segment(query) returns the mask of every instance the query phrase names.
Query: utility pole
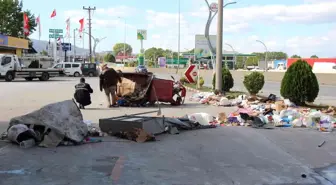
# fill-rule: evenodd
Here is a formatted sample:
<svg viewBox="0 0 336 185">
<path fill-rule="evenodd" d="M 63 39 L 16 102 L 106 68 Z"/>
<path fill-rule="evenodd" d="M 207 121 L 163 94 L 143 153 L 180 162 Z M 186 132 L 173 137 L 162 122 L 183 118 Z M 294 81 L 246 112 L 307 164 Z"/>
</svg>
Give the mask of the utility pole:
<svg viewBox="0 0 336 185">
<path fill-rule="evenodd" d="M 89 61 L 92 62 L 92 49 L 91 45 L 92 47 L 91 43 L 92 45 L 91 40 L 91 30 L 92 26 L 91 21 L 91 11 L 97 10 L 96 9 L 96 7 L 91 8 L 90 5 L 87 9 L 84 5 L 83 8 L 83 10 L 87 10 L 89 15 L 88 23 L 89 25 Z"/>
<path fill-rule="evenodd" d="M 222 91 L 222 45 L 223 23 L 223 1 L 225 0 L 218 0 L 218 14 L 217 31 L 217 35 L 216 60 L 216 80 L 215 89 L 221 91 Z"/>
</svg>

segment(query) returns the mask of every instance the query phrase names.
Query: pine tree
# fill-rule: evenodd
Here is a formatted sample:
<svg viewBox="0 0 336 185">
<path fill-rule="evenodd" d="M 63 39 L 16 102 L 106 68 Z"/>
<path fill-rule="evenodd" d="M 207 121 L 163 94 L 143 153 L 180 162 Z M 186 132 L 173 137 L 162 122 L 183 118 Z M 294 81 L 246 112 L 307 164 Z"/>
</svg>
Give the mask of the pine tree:
<svg viewBox="0 0 336 185">
<path fill-rule="evenodd" d="M 306 61 L 300 59 L 289 67 L 282 80 L 280 93 L 284 98 L 288 99 L 297 105 L 305 105 L 305 102 L 314 102 L 314 101 L 318 95 L 319 91 L 319 86 L 318 81 L 315 74 L 313 73 L 312 68 Z"/>
</svg>

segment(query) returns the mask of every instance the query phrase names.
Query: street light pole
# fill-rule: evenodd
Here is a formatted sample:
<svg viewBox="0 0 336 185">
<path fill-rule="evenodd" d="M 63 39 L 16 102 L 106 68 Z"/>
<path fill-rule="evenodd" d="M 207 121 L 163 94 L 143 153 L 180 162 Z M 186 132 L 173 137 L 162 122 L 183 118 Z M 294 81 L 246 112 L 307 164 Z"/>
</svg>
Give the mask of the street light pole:
<svg viewBox="0 0 336 185">
<path fill-rule="evenodd" d="M 268 49 L 264 42 L 260 41 L 261 40 L 257 40 L 255 41 L 261 43 L 264 47 L 266 51 L 265 56 L 265 71 L 267 71 L 267 57 Z"/>
<path fill-rule="evenodd" d="M 178 0 L 178 64 L 176 72 L 176 74 L 178 73 L 180 62 L 180 0 Z"/>
<path fill-rule="evenodd" d="M 231 47 L 233 46 L 227 43 L 224 44 L 228 46 L 229 46 L 232 50 L 234 54 L 234 59 L 235 63 L 234 63 L 235 65 L 237 61 L 236 58 L 236 53 L 233 47 Z M 234 64 L 233 67 L 235 70 Z M 225 62 L 227 63 L 226 60 Z"/>
<path fill-rule="evenodd" d="M 218 8 L 218 12 L 217 31 L 217 35 L 216 60 L 216 78 L 215 89 L 221 91 L 222 89 L 222 42 L 223 40 L 222 36 L 223 32 L 223 8 L 220 8 L 223 7 L 223 0 L 218 0 Z"/>
</svg>

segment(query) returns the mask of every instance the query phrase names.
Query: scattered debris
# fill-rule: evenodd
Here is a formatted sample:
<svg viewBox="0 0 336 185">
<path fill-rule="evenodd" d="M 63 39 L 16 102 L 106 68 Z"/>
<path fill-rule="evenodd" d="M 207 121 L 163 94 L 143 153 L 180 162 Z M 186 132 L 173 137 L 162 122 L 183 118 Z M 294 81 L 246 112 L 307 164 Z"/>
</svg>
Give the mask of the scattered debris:
<svg viewBox="0 0 336 185">
<path fill-rule="evenodd" d="M 215 95 L 214 93 L 204 92 L 193 94 L 191 99 L 198 101 L 203 104 L 209 104 L 217 106 L 238 106 L 238 110 L 230 114 L 224 114 L 218 115 L 217 120 L 221 125 L 234 126 L 251 126 L 255 128 L 266 128 L 270 129 L 276 127 L 310 128 L 314 128 L 322 132 L 331 132 L 335 128 L 336 122 L 335 116 L 336 108 L 332 107 L 322 110 L 303 108 L 298 107 L 288 99 L 282 100 L 277 97 L 273 94 L 271 94 L 266 98 L 262 98 L 254 96 L 248 97 L 245 95 L 239 95 L 236 99 L 230 100 L 221 95 Z"/>
<path fill-rule="evenodd" d="M 326 142 L 327 141 L 323 141 L 322 143 L 318 145 L 318 147 L 322 147 Z"/>
<path fill-rule="evenodd" d="M 21 148 L 29 148 L 37 145 L 43 147 L 55 147 L 61 145 L 75 145 L 96 142 L 87 138 L 90 134 L 94 136 L 101 136 L 101 133 L 98 128 L 92 128 L 88 122 L 84 123 L 82 114 L 73 99 L 47 105 L 31 113 L 13 118 L 10 121 L 5 138 L 15 143 L 20 145 Z"/>
</svg>

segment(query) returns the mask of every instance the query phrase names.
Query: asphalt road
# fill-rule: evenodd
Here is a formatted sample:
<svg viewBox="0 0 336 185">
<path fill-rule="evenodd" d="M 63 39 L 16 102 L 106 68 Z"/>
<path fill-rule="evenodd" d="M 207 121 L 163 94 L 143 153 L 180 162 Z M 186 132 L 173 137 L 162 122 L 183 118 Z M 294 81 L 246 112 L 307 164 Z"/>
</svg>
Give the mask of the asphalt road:
<svg viewBox="0 0 336 185">
<path fill-rule="evenodd" d="M 184 132 L 177 135 L 160 135 L 157 142 L 143 143 L 137 143 L 104 136 L 104 142 L 100 143 L 66 147 L 21 149 L 14 145 L 0 142 L 0 184 L 30 185 L 34 184 L 59 185 L 63 184 L 76 185 L 108 184 L 135 185 L 174 185 L 214 185 L 239 184 L 243 185 L 258 184 L 302 184 L 307 185 L 314 184 L 336 184 L 332 177 L 335 173 L 336 155 L 336 132 L 325 134 L 310 129 L 286 129 L 264 130 L 241 127 L 221 127 L 219 128 Z M 62 78 L 47 82 L 0 82 L 0 94 L 2 98 L 0 106 L 0 123 L 3 132 L 10 118 L 31 112 L 46 104 L 73 98 L 74 86 L 78 80 L 74 78 Z M 99 118 L 103 118 L 145 111 L 155 110 L 157 108 L 122 108 L 106 109 L 104 105 L 104 95 L 98 89 L 98 78 L 87 78 L 94 91 L 92 96 L 93 104 L 82 111 L 84 119 L 97 123 Z M 229 113 L 237 109 L 201 105 L 187 100 L 187 104 L 179 107 L 162 106 L 162 113 L 166 116 L 182 116 L 189 113 L 206 112 L 215 116 L 220 112 Z M 327 141 L 322 147 L 317 147 L 322 141 Z M 326 171 L 327 166 L 334 169 Z M 306 174 L 306 178 L 301 177 Z"/>
</svg>

